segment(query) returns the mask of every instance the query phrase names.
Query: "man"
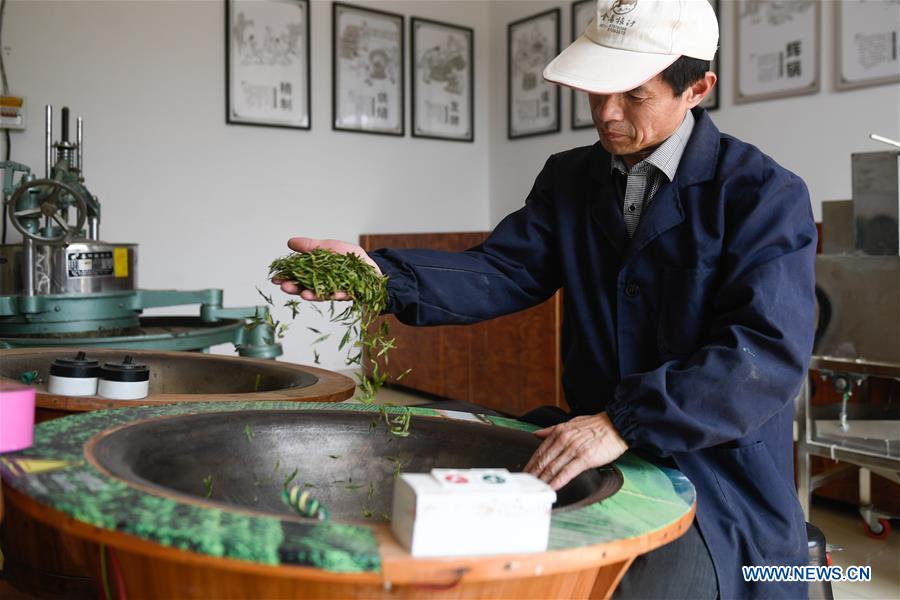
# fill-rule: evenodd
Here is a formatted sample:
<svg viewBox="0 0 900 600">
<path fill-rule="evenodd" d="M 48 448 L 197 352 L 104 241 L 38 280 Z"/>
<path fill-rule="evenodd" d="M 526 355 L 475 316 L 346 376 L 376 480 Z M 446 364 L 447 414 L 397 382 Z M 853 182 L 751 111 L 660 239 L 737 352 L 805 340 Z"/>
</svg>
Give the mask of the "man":
<svg viewBox="0 0 900 600">
<path fill-rule="evenodd" d="M 389 277 L 390 311 L 411 325 L 470 323 L 531 307 L 564 288 L 563 383 L 573 418 L 537 432 L 544 440 L 526 468 L 558 489 L 580 472 L 612 462 L 627 449 L 684 472 L 698 489 L 696 526 L 676 542 L 636 559 L 616 593 L 621 597 L 806 597 L 805 583 L 745 583 L 741 565 L 804 565 L 808 558 L 804 520 L 793 486 L 792 401 L 806 373 L 813 338 L 815 229 L 805 183 L 754 147 L 719 132 L 698 104 L 717 82 L 709 67 L 718 43 L 717 21 L 707 0 L 599 0 L 596 18 L 584 34 L 549 65 L 543 75 L 549 80 L 588 92 L 600 143 L 550 156 L 523 207 L 503 220 L 484 244 L 463 253 L 384 249 L 370 253 L 370 263 Z M 288 245 L 299 252 L 322 246 L 368 258 L 360 247 L 339 242 L 293 238 Z M 283 290 L 313 299 L 311 292 L 283 282 Z"/>
</svg>

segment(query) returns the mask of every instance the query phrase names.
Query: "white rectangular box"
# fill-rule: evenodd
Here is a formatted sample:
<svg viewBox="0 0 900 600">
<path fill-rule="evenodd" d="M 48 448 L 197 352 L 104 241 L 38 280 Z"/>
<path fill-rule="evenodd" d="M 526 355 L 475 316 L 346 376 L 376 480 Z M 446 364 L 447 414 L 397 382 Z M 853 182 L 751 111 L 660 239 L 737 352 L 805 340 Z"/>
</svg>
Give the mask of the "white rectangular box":
<svg viewBox="0 0 900 600">
<path fill-rule="evenodd" d="M 24 130 L 26 125 L 25 104 L 25 98 L 20 96 L 6 95 L 8 96 L 0 96 L 0 129 Z"/>
<path fill-rule="evenodd" d="M 404 474 L 396 479 L 394 489 L 392 527 L 395 537 L 415 556 L 448 556 L 538 552 L 546 550 L 548 543 L 551 509 L 557 495 L 547 484 L 530 474 L 509 472 L 505 469 L 433 469 L 430 474 Z"/>
</svg>

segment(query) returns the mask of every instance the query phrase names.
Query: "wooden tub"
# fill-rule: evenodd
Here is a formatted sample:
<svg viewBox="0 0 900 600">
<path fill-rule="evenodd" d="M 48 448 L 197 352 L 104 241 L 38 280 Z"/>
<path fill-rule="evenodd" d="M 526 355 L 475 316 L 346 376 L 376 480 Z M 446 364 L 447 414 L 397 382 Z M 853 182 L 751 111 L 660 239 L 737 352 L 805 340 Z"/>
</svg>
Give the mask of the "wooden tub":
<svg viewBox="0 0 900 600">
<path fill-rule="evenodd" d="M 353 501 L 324 523 L 300 518 L 272 499 L 295 468 L 294 483 L 310 483 L 329 503 L 340 504 L 340 494 L 324 488 L 352 480 L 344 491 L 365 503 L 367 483 L 375 482 L 378 496 L 391 489 L 396 458 L 412 472 L 434 467 L 495 466 L 521 469 L 537 442 L 530 426 L 510 419 L 412 408 L 411 436 L 399 439 L 386 432 L 374 407 L 344 404 L 230 402 L 136 408 L 72 417 L 39 425 L 34 448 L 0 459 L 8 521 L 25 516 L 62 536 L 67 544 L 81 544 L 94 586 L 85 595 L 107 589 L 133 598 L 360 597 L 608 597 L 634 557 L 676 539 L 692 524 L 696 494 L 687 479 L 676 471 L 661 469 L 627 453 L 606 471 L 620 477 L 618 490 L 591 496 L 611 474 L 575 493 L 560 491 L 568 504 L 553 511 L 549 551 L 534 554 L 415 559 L 399 546 L 375 509 L 390 505 L 386 497 L 371 503 L 370 518 L 352 513 Z M 272 474 L 260 473 L 267 457 L 277 465 Z M 161 456 L 146 456 L 154 442 Z M 212 490 L 199 477 L 207 471 Z M 222 459 L 203 445 L 221 449 Z M 519 447 L 505 454 L 499 448 Z M 340 432 L 352 432 L 353 442 Z"/>
</svg>

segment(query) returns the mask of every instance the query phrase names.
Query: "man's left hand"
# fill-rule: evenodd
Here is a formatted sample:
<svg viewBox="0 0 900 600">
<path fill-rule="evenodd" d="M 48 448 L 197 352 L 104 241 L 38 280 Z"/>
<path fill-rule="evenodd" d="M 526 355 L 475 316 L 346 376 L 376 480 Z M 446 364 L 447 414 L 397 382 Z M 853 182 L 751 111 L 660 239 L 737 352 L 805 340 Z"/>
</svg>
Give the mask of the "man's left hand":
<svg viewBox="0 0 900 600">
<path fill-rule="evenodd" d="M 525 467 L 525 471 L 538 477 L 549 484 L 554 490 L 558 490 L 581 473 L 589 469 L 604 466 L 622 455 L 628 448 L 627 443 L 622 439 L 605 412 L 590 416 L 579 416 L 567 422 L 533 432 L 544 440 Z"/>
</svg>

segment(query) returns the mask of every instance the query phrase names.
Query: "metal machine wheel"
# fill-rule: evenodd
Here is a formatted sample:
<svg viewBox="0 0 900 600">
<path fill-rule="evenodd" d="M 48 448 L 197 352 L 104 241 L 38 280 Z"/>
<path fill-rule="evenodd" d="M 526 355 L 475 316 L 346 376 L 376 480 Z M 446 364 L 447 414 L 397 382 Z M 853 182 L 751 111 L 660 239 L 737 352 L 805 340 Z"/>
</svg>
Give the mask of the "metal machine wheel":
<svg viewBox="0 0 900 600">
<path fill-rule="evenodd" d="M 879 518 L 871 524 L 866 520 L 863 521 L 865 534 L 870 538 L 878 540 L 886 540 L 891 532 L 891 528 L 890 521 L 885 518 Z"/>
<path fill-rule="evenodd" d="M 70 240 L 73 235 L 78 233 L 83 227 L 87 213 L 87 204 L 82 194 L 72 186 L 61 181 L 50 179 L 39 179 L 21 185 L 13 194 L 8 201 L 8 214 L 13 225 L 23 236 L 31 239 L 38 243 L 51 244 Z M 30 231 L 24 226 L 22 221 L 27 218 L 33 218 L 43 216 L 50 218 L 63 231 L 58 235 L 48 236 Z M 49 193 L 40 202 L 40 206 L 21 210 L 15 210 L 19 200 L 28 190 L 43 186 L 50 187 Z M 76 216 L 75 224 L 71 225 L 60 214 L 63 209 L 69 207 L 61 206 L 62 194 L 67 194 L 73 199 Z"/>
<path fill-rule="evenodd" d="M 896 515 L 876 508 L 872 503 L 871 484 L 871 473 L 874 472 L 898 483 L 897 472 L 860 468 L 859 473 L 859 513 L 862 519 L 865 533 L 868 537 L 878 540 L 887 540 L 891 530 L 890 519 Z"/>
</svg>

